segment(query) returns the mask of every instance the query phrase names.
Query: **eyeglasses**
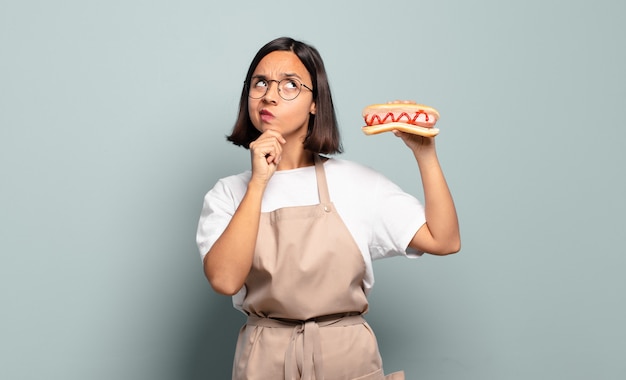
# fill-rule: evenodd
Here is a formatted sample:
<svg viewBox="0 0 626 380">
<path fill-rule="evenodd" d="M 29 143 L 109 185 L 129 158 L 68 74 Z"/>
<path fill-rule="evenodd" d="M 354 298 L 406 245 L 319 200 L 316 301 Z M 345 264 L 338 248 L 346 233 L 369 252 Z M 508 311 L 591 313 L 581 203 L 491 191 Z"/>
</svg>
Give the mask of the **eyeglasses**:
<svg viewBox="0 0 626 380">
<path fill-rule="evenodd" d="M 271 82 L 276 82 L 277 84 L 278 92 L 281 98 L 288 101 L 295 99 L 300 93 L 303 87 L 313 92 L 313 89 L 301 83 L 298 79 L 292 78 L 286 78 L 279 81 L 277 80 L 266 79 L 261 77 L 256 77 L 251 80 L 248 86 L 248 94 L 250 98 L 257 99 L 264 97 L 267 93 L 270 87 Z"/>
</svg>

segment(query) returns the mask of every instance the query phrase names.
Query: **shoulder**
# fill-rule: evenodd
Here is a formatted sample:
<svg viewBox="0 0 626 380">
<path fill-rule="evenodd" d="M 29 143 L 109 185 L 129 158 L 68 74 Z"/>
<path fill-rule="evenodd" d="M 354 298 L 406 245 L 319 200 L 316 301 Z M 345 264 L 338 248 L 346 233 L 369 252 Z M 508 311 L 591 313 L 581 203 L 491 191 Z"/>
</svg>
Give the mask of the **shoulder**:
<svg viewBox="0 0 626 380">
<path fill-rule="evenodd" d="M 246 187 L 249 181 L 251 176 L 251 171 L 249 170 L 244 171 L 244 172 L 219 179 L 217 183 L 227 187 L 233 188 Z"/>
<path fill-rule="evenodd" d="M 251 172 L 249 170 L 241 173 L 221 178 L 215 184 L 211 190 L 210 189 L 204 198 L 209 198 L 230 199 L 236 202 L 242 198 L 245 193 L 247 186 L 251 176 Z"/>
<path fill-rule="evenodd" d="M 359 187 L 364 186 L 369 191 L 374 191 L 378 186 L 386 184 L 390 182 L 383 174 L 370 167 L 363 164 L 348 160 L 333 158 L 328 160 L 325 166 L 326 171 L 329 178 L 329 183 L 336 182 L 348 187 L 359 186 Z"/>
<path fill-rule="evenodd" d="M 334 158 L 330 158 L 325 165 L 326 170 L 334 174 L 339 173 L 339 174 L 356 176 L 367 177 L 383 177 L 380 173 L 368 166 L 352 161 L 344 159 Z"/>
</svg>

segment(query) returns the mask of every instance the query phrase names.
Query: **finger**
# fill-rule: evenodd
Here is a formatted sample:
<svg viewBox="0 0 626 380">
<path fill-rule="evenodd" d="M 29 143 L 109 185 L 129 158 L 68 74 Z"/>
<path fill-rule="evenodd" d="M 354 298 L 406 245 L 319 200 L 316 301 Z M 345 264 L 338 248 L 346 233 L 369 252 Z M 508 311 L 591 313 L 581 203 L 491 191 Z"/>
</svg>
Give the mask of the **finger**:
<svg viewBox="0 0 626 380">
<path fill-rule="evenodd" d="M 275 138 L 282 144 L 286 143 L 286 139 L 277 131 L 270 129 L 269 129 L 264 132 L 263 133 L 260 138 L 263 137 L 270 137 L 270 136 Z"/>
<path fill-rule="evenodd" d="M 271 139 L 258 140 L 251 144 L 251 148 L 255 156 L 265 160 L 269 164 L 273 162 L 277 163 L 280 159 L 282 152 L 282 145 L 274 138 L 269 138 Z"/>
<path fill-rule="evenodd" d="M 397 99 L 399 100 L 389 101 L 386 103 L 390 104 L 416 104 L 416 101 L 412 100 L 401 100 Z"/>
<path fill-rule="evenodd" d="M 264 148 L 271 146 L 277 146 L 279 147 L 287 141 L 278 133 L 264 133 L 256 140 L 251 143 L 250 147 L 258 150 Z"/>
</svg>

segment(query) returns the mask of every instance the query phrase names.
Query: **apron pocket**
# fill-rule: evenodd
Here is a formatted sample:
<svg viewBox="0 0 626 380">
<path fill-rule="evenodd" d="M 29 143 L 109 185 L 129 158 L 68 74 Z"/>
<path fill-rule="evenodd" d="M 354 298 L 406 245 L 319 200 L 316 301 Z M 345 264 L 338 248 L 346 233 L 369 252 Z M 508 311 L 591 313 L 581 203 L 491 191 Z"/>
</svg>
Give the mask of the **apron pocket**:
<svg viewBox="0 0 626 380">
<path fill-rule="evenodd" d="M 351 379 L 354 380 L 385 380 L 382 369 L 379 369 L 369 374 L 357 378 Z"/>
<path fill-rule="evenodd" d="M 398 371 L 385 376 L 385 380 L 405 380 L 405 376 L 403 371 Z"/>
<path fill-rule="evenodd" d="M 367 375 L 363 376 L 353 379 L 354 380 L 405 380 L 404 372 L 402 371 L 395 372 L 390 374 L 386 376 L 383 375 L 383 371 L 384 370 L 380 369 Z"/>
</svg>

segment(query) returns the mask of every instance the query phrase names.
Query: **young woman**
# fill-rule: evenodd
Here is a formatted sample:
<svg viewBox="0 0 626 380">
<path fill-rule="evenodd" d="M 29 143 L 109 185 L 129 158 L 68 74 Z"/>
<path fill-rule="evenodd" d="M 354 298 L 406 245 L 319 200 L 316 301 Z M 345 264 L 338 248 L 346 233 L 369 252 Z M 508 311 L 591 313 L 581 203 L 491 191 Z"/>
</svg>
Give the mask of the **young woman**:
<svg viewBox="0 0 626 380">
<path fill-rule="evenodd" d="M 248 315 L 247 322 L 240 331 L 233 367 L 233 379 L 328 379 L 365 380 L 404 379 L 402 371 L 385 377 L 375 336 L 362 316 L 368 309 L 367 294 L 373 285 L 372 260 L 397 255 L 415 256 L 424 253 L 444 255 L 460 250 L 460 237 L 455 207 L 437 158 L 434 139 L 395 132 L 413 152 L 421 175 L 425 200 L 424 205 L 377 172 L 356 163 L 322 156 L 342 152 L 335 113 L 323 61 L 314 47 L 290 38 L 279 38 L 263 46 L 254 57 L 246 76 L 241 96 L 239 115 L 229 140 L 250 150 L 251 170 L 219 180 L 205 197 L 198 228 L 197 240 L 208 280 L 216 292 L 233 296 L 234 306 Z"/>
</svg>

